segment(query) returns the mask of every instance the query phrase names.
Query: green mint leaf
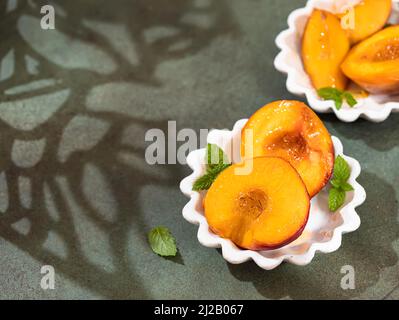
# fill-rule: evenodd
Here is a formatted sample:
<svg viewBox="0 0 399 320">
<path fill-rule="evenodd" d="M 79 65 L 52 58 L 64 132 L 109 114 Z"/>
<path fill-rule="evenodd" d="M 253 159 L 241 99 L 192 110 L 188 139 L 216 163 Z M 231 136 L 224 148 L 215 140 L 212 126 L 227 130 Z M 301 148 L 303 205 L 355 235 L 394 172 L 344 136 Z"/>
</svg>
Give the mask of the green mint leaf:
<svg viewBox="0 0 399 320">
<path fill-rule="evenodd" d="M 357 101 L 351 93 L 346 91 L 346 92 L 343 93 L 343 96 L 350 107 L 354 107 L 357 103 Z"/>
<path fill-rule="evenodd" d="M 341 182 L 346 182 L 350 176 L 350 168 L 349 166 L 342 156 L 339 155 L 335 160 L 334 169 L 334 180 L 337 180 Z"/>
<path fill-rule="evenodd" d="M 211 186 L 216 177 L 214 174 L 207 172 L 209 173 L 207 173 L 196 180 L 193 186 L 193 191 L 197 191 L 208 190 Z"/>
<path fill-rule="evenodd" d="M 329 192 L 328 205 L 330 210 L 333 212 L 337 211 L 344 203 L 345 201 L 346 195 L 345 191 L 335 188 L 331 188 Z"/>
<path fill-rule="evenodd" d="M 218 165 L 224 164 L 228 164 L 230 163 L 227 156 L 222 149 L 215 144 L 207 144 L 206 159 L 206 163 L 207 161 L 208 168 L 212 168 Z"/>
<path fill-rule="evenodd" d="M 318 90 L 317 91 L 318 95 L 325 100 L 332 100 L 336 101 L 337 99 L 342 97 L 342 91 L 332 87 L 325 87 Z"/>
<path fill-rule="evenodd" d="M 208 190 L 214 181 L 220 173 L 225 169 L 231 165 L 227 156 L 221 148 L 214 144 L 208 144 L 207 147 L 206 154 L 207 170 L 206 174 L 201 177 L 195 181 L 194 185 L 192 190 L 195 191 Z"/>
<path fill-rule="evenodd" d="M 340 189 L 346 192 L 352 191 L 355 189 L 347 182 L 345 182 L 341 184 Z"/>
<path fill-rule="evenodd" d="M 333 100 L 335 103 L 336 109 L 339 110 L 342 108 L 343 102 L 343 92 L 335 88 L 331 87 L 326 87 L 319 89 L 317 92 L 320 97 L 324 100 Z"/>
<path fill-rule="evenodd" d="M 172 234 L 170 233 L 169 229 L 165 227 L 160 226 L 155 228 L 154 228 L 149 232 L 148 236 L 148 240 L 153 251 L 157 254 L 161 256 L 176 256 L 177 252 L 176 241 Z"/>
<path fill-rule="evenodd" d="M 352 186 L 347 182 L 336 179 L 332 179 L 330 182 L 333 187 L 347 192 L 354 190 Z"/>
<path fill-rule="evenodd" d="M 332 179 L 330 182 L 331 185 L 335 188 L 339 189 L 341 187 L 342 181 L 337 179 Z"/>
<path fill-rule="evenodd" d="M 333 100 L 335 103 L 336 109 L 339 110 L 341 109 L 344 101 L 344 98 L 350 107 L 354 107 L 357 103 L 357 101 L 350 92 L 344 91 L 346 92 L 342 92 L 341 90 L 331 87 L 326 87 L 318 90 L 317 92 L 320 97 L 325 100 Z"/>
<path fill-rule="evenodd" d="M 218 164 L 211 168 L 209 168 L 205 175 L 202 176 L 196 180 L 193 186 L 193 191 L 197 191 L 208 190 L 211 186 L 214 181 L 220 173 L 231 165 L 232 164 Z"/>
<path fill-rule="evenodd" d="M 340 110 L 341 109 L 343 104 L 343 100 L 342 97 L 337 97 L 339 98 L 334 99 L 335 105 L 337 110 Z"/>
<path fill-rule="evenodd" d="M 335 161 L 334 168 L 334 176 L 330 183 L 332 187 L 329 192 L 329 197 L 328 201 L 329 209 L 334 212 L 340 207 L 344 204 L 346 197 L 346 192 L 352 191 L 353 187 L 347 182 L 350 176 L 350 168 L 348 164 L 342 156 L 338 156 Z"/>
</svg>

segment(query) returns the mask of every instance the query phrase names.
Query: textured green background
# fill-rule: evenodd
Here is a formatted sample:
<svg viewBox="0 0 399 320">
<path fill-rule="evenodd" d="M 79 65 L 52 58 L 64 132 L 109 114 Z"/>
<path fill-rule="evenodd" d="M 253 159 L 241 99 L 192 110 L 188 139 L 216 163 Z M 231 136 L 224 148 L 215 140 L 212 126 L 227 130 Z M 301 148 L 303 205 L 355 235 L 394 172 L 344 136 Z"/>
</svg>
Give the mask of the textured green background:
<svg viewBox="0 0 399 320">
<path fill-rule="evenodd" d="M 111 298 L 234 299 L 399 298 L 399 227 L 398 222 L 399 174 L 399 114 L 393 115 L 384 123 L 376 124 L 361 120 L 350 124 L 341 123 L 332 115 L 321 116 L 329 130 L 342 140 L 346 154 L 359 159 L 363 169 L 359 182 L 367 189 L 367 202 L 358 209 L 363 223 L 358 231 L 344 236 L 342 247 L 333 254 L 318 254 L 310 265 L 303 267 L 285 264 L 272 271 L 264 271 L 251 262 L 240 265 L 228 265 L 218 250 L 201 247 L 196 238 L 197 228 L 182 219 L 181 210 L 187 200 L 179 191 L 179 181 L 190 172 L 181 165 L 149 166 L 144 162 L 144 133 L 150 128 L 166 128 L 168 120 L 176 120 L 179 128 L 230 128 L 237 119 L 247 117 L 264 104 L 272 100 L 294 98 L 285 88 L 285 76 L 274 70 L 273 61 L 278 51 L 274 43 L 275 36 L 286 27 L 286 18 L 293 9 L 303 6 L 306 1 L 276 0 L 120 0 L 56 1 L 56 31 L 42 31 L 39 26 L 39 5 L 48 1 L 34 1 L 31 6 L 21 0 L 15 9 L 10 0 L 7 15 L 4 0 L 0 6 L 0 56 L 3 60 L 0 85 L 0 170 L 0 298 Z M 164 260 L 152 253 L 146 241 L 147 230 L 160 224 L 168 226 L 178 240 L 179 257 Z M 45 264 L 54 265 L 56 272 L 56 290 L 44 292 L 40 287 L 40 267 Z M 345 291 L 340 288 L 341 266 L 351 264 L 356 270 L 356 289 Z M 38 80 L 47 87 L 34 88 Z"/>
</svg>

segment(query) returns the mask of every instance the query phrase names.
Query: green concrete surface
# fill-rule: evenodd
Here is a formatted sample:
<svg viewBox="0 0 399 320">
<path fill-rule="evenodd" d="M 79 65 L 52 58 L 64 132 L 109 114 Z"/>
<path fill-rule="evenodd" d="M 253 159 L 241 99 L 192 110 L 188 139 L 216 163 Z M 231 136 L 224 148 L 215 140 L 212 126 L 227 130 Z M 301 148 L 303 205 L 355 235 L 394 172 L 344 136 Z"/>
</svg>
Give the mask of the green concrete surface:
<svg viewBox="0 0 399 320">
<path fill-rule="evenodd" d="M 274 69 L 273 61 L 278 51 L 274 43 L 275 36 L 286 27 L 286 18 L 291 11 L 304 5 L 304 0 L 110 0 L 4 1 L 0 5 L 0 94 L 0 299 L 95 299 L 99 298 L 156 299 L 399 299 L 399 222 L 398 218 L 399 180 L 399 114 L 392 115 L 383 123 L 375 124 L 362 120 L 350 124 L 341 122 L 333 115 L 321 115 L 331 133 L 342 139 L 345 153 L 359 160 L 363 170 L 359 180 L 367 191 L 367 200 L 358 210 L 362 223 L 358 231 L 343 236 L 342 246 L 337 252 L 317 255 L 311 264 L 305 267 L 284 264 L 272 271 L 264 271 L 251 262 L 240 265 L 229 265 L 222 257 L 220 251 L 201 246 L 196 239 L 197 228 L 182 219 L 181 211 L 187 200 L 179 190 L 179 181 L 191 171 L 184 165 L 148 165 L 144 159 L 145 148 L 144 133 L 151 128 L 166 130 L 168 120 L 176 120 L 178 128 L 231 128 L 237 119 L 247 117 L 270 100 L 295 98 L 285 88 L 286 77 Z M 169 227 L 177 239 L 179 253 L 176 258 L 161 258 L 151 252 L 146 239 L 147 232 L 157 224 Z M 40 29 L 40 5 L 53 3 L 56 10 L 56 30 Z M 352 265 L 356 272 L 356 290 L 341 290 L 341 270 L 343 265 Z M 40 286 L 42 265 L 53 265 L 56 273 L 55 290 L 43 290 Z"/>
</svg>

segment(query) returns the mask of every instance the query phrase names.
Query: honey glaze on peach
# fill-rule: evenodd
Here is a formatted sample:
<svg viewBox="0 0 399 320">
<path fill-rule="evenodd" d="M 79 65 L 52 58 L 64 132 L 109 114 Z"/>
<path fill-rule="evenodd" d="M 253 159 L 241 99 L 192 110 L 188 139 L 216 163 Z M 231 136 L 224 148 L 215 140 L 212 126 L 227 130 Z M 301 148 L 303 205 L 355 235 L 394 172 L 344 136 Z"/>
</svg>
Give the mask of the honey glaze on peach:
<svg viewBox="0 0 399 320">
<path fill-rule="evenodd" d="M 317 43 L 320 47 L 320 59 L 326 59 L 324 60 L 330 59 L 332 54 L 331 45 L 330 33 L 329 26 L 327 22 L 327 17 L 325 12 L 321 12 L 321 19 L 323 23 L 322 25 L 323 27 L 319 34 L 319 38 Z"/>
<path fill-rule="evenodd" d="M 298 161 L 302 159 L 305 155 L 309 153 L 308 149 L 308 145 L 305 139 L 301 133 L 288 133 L 283 135 L 278 138 L 271 144 L 265 147 L 269 151 L 284 150 L 288 155 L 292 159 Z"/>
<path fill-rule="evenodd" d="M 380 62 L 392 60 L 395 60 L 399 58 L 399 39 L 392 39 L 386 43 L 385 43 L 383 47 L 379 50 L 377 52 L 374 56 L 373 59 L 374 62 Z"/>
<path fill-rule="evenodd" d="M 257 189 L 253 189 L 246 192 L 240 192 L 235 200 L 234 212 L 240 215 L 246 215 L 251 217 L 254 219 L 258 218 L 262 213 L 264 213 L 268 205 L 267 196 L 263 190 Z"/>
<path fill-rule="evenodd" d="M 242 132 L 241 154 L 242 158 L 250 158 L 245 153 L 252 148 L 254 157 L 269 156 L 282 158 L 290 163 L 297 171 L 303 180 L 311 197 L 318 193 L 325 185 L 328 181 L 332 173 L 334 158 L 334 152 L 330 135 L 321 121 L 311 109 L 301 102 L 284 100 L 273 102 L 263 107 L 259 110 L 249 119 Z M 244 133 L 247 130 L 252 130 L 255 138 L 252 142 Z"/>
</svg>

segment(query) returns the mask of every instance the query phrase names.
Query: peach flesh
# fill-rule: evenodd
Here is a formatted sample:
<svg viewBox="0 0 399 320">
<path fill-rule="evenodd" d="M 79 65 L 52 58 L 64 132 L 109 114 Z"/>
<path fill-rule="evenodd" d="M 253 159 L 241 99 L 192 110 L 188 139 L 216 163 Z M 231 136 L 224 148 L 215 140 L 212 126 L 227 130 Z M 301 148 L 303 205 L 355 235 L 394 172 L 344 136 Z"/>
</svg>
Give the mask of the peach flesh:
<svg viewBox="0 0 399 320">
<path fill-rule="evenodd" d="M 254 157 L 261 156 L 268 156 L 279 157 L 289 161 L 300 174 L 308 189 L 311 198 L 322 189 L 331 177 L 334 161 L 334 151 L 331 137 L 321 121 L 315 113 L 302 102 L 284 100 L 270 103 L 260 109 L 249 119 L 242 132 L 241 156 L 246 159 L 246 148 L 251 149 L 251 145 L 248 146 L 248 142 L 245 134 L 246 130 L 252 130 L 254 139 L 252 148 Z"/>
<path fill-rule="evenodd" d="M 296 170 L 286 161 L 280 158 L 270 157 L 260 157 L 246 160 L 245 162 L 253 161 L 253 170 L 247 175 L 235 175 L 235 169 L 242 164 L 235 164 L 223 171 L 216 179 L 207 193 L 204 200 L 205 215 L 211 230 L 220 236 L 232 240 L 238 247 L 254 250 L 265 250 L 278 248 L 294 240 L 300 236 L 307 222 L 310 206 L 310 199 L 305 185 Z"/>
</svg>

